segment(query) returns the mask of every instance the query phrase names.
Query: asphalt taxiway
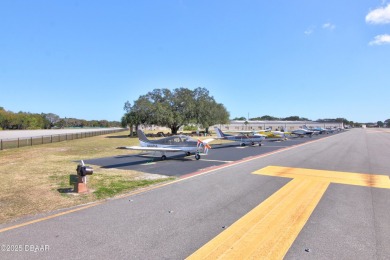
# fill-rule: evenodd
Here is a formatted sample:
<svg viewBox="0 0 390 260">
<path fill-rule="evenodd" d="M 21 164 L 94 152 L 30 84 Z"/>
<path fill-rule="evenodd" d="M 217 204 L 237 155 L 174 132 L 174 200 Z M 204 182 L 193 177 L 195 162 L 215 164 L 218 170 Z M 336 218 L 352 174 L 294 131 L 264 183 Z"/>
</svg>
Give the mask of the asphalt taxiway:
<svg viewBox="0 0 390 260">
<path fill-rule="evenodd" d="M 217 166 L 274 152 L 281 149 L 284 149 L 330 136 L 335 134 L 321 134 L 323 135 L 314 135 L 311 137 L 292 137 L 287 140 L 281 141 L 263 141 L 262 147 L 257 145 L 251 146 L 252 145 L 241 146 L 236 142 L 221 144 L 216 141 L 212 146 L 207 155 L 201 155 L 201 160 L 195 160 L 194 155 L 186 156 L 182 152 L 174 153 L 167 153 L 167 160 L 162 161 L 160 152 L 148 153 L 141 153 L 109 157 L 84 160 L 85 163 L 99 166 L 103 168 L 111 168 L 133 170 L 154 174 L 173 176 L 178 177 L 201 170 L 205 170 L 208 168 Z M 343 133 L 338 131 L 336 134 Z"/>
<path fill-rule="evenodd" d="M 239 148 L 227 147 L 233 153 L 249 153 L 240 156 L 238 161 L 228 162 L 198 170 L 197 174 L 187 174 L 173 182 L 139 190 L 114 199 L 32 217 L 27 222 L 22 220 L 0 225 L 0 236 L 4 251 L 0 252 L 0 259 L 187 259 L 387 259 L 390 254 L 390 223 L 389 219 L 390 199 L 390 166 L 388 162 L 390 155 L 390 132 L 354 129 L 340 134 L 299 139 L 287 147 L 275 147 L 267 152 L 258 147 Z M 193 162 L 175 159 L 156 162 L 162 168 L 164 164 L 185 165 Z M 43 251 L 31 252 L 31 245 L 42 246 Z M 117 162 L 108 165 L 120 167 Z M 200 160 L 192 163 L 204 163 Z M 252 155 L 255 150 L 258 154 Z"/>
</svg>

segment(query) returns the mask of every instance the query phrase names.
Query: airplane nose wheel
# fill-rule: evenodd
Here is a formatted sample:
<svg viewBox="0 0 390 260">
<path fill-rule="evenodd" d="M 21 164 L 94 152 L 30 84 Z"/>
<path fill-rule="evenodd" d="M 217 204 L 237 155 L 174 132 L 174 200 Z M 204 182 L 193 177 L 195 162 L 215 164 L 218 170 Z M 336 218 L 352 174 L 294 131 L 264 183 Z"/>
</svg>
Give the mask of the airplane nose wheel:
<svg viewBox="0 0 390 260">
<path fill-rule="evenodd" d="M 195 155 L 195 159 L 198 160 L 200 159 L 200 155 L 198 153 Z"/>
</svg>

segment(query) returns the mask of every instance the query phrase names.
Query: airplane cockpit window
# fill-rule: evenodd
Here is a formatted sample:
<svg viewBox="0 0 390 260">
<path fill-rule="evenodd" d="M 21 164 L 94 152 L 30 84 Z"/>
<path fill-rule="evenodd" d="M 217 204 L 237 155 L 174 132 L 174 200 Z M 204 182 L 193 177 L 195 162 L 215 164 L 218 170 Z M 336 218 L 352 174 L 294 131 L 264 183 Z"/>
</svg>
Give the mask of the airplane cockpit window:
<svg viewBox="0 0 390 260">
<path fill-rule="evenodd" d="M 197 141 L 192 138 L 188 136 L 181 136 L 182 143 L 183 142 L 195 142 Z"/>
</svg>

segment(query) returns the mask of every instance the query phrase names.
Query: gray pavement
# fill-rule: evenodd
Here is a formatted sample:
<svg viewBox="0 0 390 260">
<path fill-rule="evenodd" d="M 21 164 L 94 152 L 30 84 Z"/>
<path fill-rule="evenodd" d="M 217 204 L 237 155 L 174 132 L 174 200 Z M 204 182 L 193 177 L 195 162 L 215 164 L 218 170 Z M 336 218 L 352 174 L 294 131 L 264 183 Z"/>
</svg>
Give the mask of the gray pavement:
<svg viewBox="0 0 390 260">
<path fill-rule="evenodd" d="M 164 186 L 121 198 L 115 199 L 84 209 L 19 227 L 23 220 L 0 226 L 0 230 L 9 227 L 13 228 L 0 233 L 0 245 L 20 245 L 20 252 L 0 251 L 1 259 L 157 259 L 184 259 L 235 222 L 286 184 L 291 179 L 250 174 L 254 171 L 270 165 L 372 174 L 390 175 L 390 165 L 387 160 L 390 156 L 390 134 L 382 131 L 377 132 L 361 129 L 355 129 L 302 145 L 273 154 L 223 168 L 189 178 Z M 287 253 L 284 259 L 388 259 L 390 255 L 390 223 L 389 219 L 390 197 L 390 190 L 339 184 L 331 184 Z M 48 246 L 47 250 L 31 252 L 31 245 Z M 171 160 L 175 167 L 182 161 Z M 233 150 L 236 154 L 250 149 Z M 43 215 L 31 218 L 38 219 L 49 215 Z"/>
<path fill-rule="evenodd" d="M 257 145 L 243 147 L 237 142 L 233 142 L 225 144 L 213 144 L 207 155 L 202 155 L 199 161 L 195 160 L 194 155 L 186 156 L 182 153 L 167 153 L 168 159 L 164 161 L 161 160 L 161 152 L 146 153 L 142 152 L 138 154 L 116 156 L 112 157 L 100 158 L 84 160 L 85 163 L 100 166 L 104 168 L 111 168 L 133 170 L 156 174 L 179 177 L 199 170 L 221 165 L 256 156 L 262 155 L 286 148 L 327 137 L 332 136 L 329 134 L 315 135 L 312 138 L 308 137 L 303 137 L 291 138 L 285 141 L 263 141 L 262 147 Z M 336 134 L 342 134 L 342 132 Z"/>
</svg>

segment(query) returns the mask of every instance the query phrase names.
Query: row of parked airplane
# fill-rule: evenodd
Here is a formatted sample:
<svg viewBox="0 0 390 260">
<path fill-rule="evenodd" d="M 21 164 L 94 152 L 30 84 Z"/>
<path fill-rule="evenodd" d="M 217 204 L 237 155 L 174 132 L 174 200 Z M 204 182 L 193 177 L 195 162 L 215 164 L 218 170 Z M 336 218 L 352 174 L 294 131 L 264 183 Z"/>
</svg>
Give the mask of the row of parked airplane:
<svg viewBox="0 0 390 260">
<path fill-rule="evenodd" d="M 187 156 L 194 154 L 196 160 L 200 160 L 200 153 L 206 154 L 211 147 L 208 144 L 216 138 L 212 138 L 204 140 L 196 140 L 189 136 L 183 135 L 177 135 L 161 138 L 162 139 L 152 140 L 148 139 L 142 130 L 138 130 L 137 134 L 140 142 L 140 146 L 131 146 L 117 147 L 120 149 L 125 149 L 152 152 L 161 152 L 161 159 L 164 160 L 167 158 L 166 153 L 173 152 L 184 152 Z M 305 125 L 303 128 L 289 132 L 267 130 L 253 131 L 229 131 L 229 133 L 234 133 L 237 135 L 227 134 L 215 126 L 215 130 L 217 134 L 217 139 L 223 139 L 238 142 L 241 146 L 258 144 L 259 148 L 262 144 L 262 142 L 269 136 L 264 133 L 272 133 L 273 137 L 272 140 L 286 140 L 288 136 L 293 136 L 302 137 L 307 136 L 312 137 L 312 135 L 317 134 L 329 133 L 330 130 L 322 128 L 318 128 L 308 129 Z"/>
<path fill-rule="evenodd" d="M 196 140 L 189 136 L 183 135 L 175 135 L 155 140 L 148 139 L 142 130 L 138 130 L 137 133 L 140 142 L 140 146 L 131 146 L 119 147 L 119 149 L 124 149 L 154 152 L 161 152 L 161 159 L 164 160 L 167 158 L 165 153 L 174 152 L 184 152 L 188 156 L 195 153 L 195 159 L 198 160 L 200 159 L 200 153 L 202 152 L 206 154 L 209 148 L 212 148 L 207 144 L 215 139 L 212 138 L 204 140 Z"/>
</svg>

